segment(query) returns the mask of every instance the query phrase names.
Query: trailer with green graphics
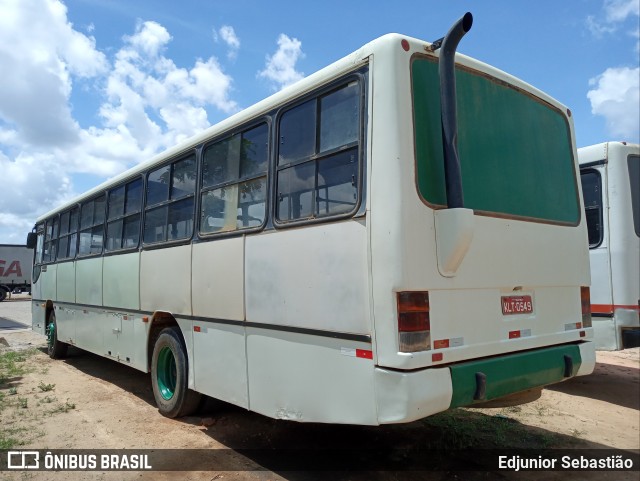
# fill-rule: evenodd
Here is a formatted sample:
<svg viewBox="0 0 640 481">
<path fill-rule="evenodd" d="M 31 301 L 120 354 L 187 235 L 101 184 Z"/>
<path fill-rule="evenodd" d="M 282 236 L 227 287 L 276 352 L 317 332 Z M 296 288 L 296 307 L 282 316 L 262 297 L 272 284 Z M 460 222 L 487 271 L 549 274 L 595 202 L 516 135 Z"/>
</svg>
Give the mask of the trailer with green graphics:
<svg viewBox="0 0 640 481">
<path fill-rule="evenodd" d="M 331 65 L 39 218 L 29 241 L 36 246 L 32 304 L 34 330 L 48 334 L 50 356 L 62 357 L 70 344 L 150 373 L 158 411 L 171 418 L 192 413 L 203 393 L 273 418 L 307 422 L 382 424 L 407 422 L 460 406 L 522 402 L 534 398 L 544 386 L 591 373 L 596 363 L 589 305 L 589 255 L 571 112 L 557 101 L 523 81 L 454 51 L 473 21 L 468 13 L 441 40 L 429 42 L 397 34 L 384 35 Z"/>
</svg>

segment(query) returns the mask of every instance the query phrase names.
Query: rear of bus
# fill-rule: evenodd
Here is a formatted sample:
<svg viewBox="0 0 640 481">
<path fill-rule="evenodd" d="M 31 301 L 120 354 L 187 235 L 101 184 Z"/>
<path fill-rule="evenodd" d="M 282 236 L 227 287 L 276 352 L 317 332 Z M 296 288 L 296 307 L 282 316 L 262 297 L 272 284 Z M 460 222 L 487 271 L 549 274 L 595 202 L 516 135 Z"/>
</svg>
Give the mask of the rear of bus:
<svg viewBox="0 0 640 481">
<path fill-rule="evenodd" d="M 375 376 L 379 423 L 408 422 L 450 408 L 480 404 L 498 400 L 531 399 L 543 386 L 593 372 L 595 361 L 589 306 L 589 264 L 586 223 L 583 212 L 571 113 L 566 107 L 529 85 L 494 68 L 460 55 L 456 56 L 458 140 L 464 202 L 463 208 L 448 208 L 445 185 L 438 52 L 431 52 L 429 43 L 393 34 L 384 38 L 373 57 L 373 96 L 369 197 L 371 274 L 376 360 Z M 393 92 L 389 99 L 378 92 Z"/>
</svg>

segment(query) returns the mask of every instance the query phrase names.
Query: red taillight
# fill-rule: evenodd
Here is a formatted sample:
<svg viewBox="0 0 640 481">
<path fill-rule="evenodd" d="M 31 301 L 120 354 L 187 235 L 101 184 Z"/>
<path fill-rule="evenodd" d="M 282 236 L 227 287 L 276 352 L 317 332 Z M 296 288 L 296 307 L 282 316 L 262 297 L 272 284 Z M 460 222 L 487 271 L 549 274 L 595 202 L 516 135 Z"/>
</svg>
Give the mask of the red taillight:
<svg viewBox="0 0 640 481">
<path fill-rule="evenodd" d="M 398 324 L 400 352 L 413 352 L 426 350 L 430 350 L 430 330 L 429 301 L 428 292 L 399 292 L 397 295 L 397 304 Z"/>
<path fill-rule="evenodd" d="M 582 326 L 586 328 L 592 327 L 591 309 L 590 296 L 590 287 L 581 287 L 581 299 L 582 321 Z"/>
</svg>

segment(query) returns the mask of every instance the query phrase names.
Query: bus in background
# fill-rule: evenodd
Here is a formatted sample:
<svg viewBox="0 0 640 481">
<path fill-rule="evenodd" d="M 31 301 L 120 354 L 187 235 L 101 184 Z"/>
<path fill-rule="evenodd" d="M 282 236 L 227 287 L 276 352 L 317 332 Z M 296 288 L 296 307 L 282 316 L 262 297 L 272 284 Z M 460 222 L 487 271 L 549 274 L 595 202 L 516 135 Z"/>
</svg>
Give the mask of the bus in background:
<svg viewBox="0 0 640 481">
<path fill-rule="evenodd" d="M 407 422 L 455 407 L 475 405 L 512 396 L 522 400 L 536 396 L 545 385 L 593 372 L 595 361 L 589 306 L 588 247 L 571 112 L 559 102 L 524 82 L 484 63 L 455 53 L 456 45 L 473 21 L 468 13 L 441 40 L 431 43 L 397 34 L 384 35 L 335 63 L 40 217 L 28 238 L 36 246 L 32 309 L 34 330 L 47 335 L 50 356 L 59 358 L 73 345 L 149 373 L 159 411 L 170 418 L 193 412 L 202 393 L 274 418 L 298 421 L 373 425 Z"/>
<path fill-rule="evenodd" d="M 640 346 L 640 145 L 623 142 L 608 142 L 578 149 L 582 185 L 587 221 L 590 252 L 592 316 L 596 348 L 602 350 L 617 350 Z"/>
</svg>

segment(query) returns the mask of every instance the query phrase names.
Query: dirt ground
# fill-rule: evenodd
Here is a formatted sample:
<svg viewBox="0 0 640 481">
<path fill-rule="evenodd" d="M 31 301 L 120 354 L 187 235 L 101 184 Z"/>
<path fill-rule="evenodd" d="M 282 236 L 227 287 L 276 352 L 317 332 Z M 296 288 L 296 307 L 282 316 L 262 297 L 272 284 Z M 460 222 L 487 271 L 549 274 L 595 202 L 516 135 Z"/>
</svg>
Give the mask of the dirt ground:
<svg viewBox="0 0 640 481">
<path fill-rule="evenodd" d="M 9 346 L 0 346 L 0 354 L 18 350 L 21 373 L 0 384 L 0 439 L 15 449 L 154 449 L 183 448 L 212 450 L 225 448 L 227 465 L 225 471 L 216 471 L 214 466 L 198 472 L 44 472 L 0 473 L 0 479 L 103 480 L 208 480 L 407 479 L 460 479 L 639 480 L 639 473 L 603 472 L 469 472 L 457 473 L 447 469 L 430 472 L 403 471 L 326 473 L 322 471 L 296 472 L 273 469 L 251 450 L 304 448 L 310 451 L 365 446 L 384 451 L 401 447 L 456 450 L 483 447 L 502 449 L 530 447 L 539 448 L 601 448 L 640 449 L 640 350 L 636 348 L 620 352 L 598 352 L 596 371 L 591 376 L 572 379 L 544 390 L 541 398 L 529 404 L 507 408 L 479 409 L 459 409 L 405 425 L 375 427 L 304 424 L 274 420 L 226 404 L 209 403 L 195 416 L 174 420 L 160 416 L 154 404 L 149 375 L 71 347 L 67 360 L 53 361 L 44 352 L 45 339 L 27 329 L 0 333 Z"/>
</svg>

